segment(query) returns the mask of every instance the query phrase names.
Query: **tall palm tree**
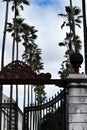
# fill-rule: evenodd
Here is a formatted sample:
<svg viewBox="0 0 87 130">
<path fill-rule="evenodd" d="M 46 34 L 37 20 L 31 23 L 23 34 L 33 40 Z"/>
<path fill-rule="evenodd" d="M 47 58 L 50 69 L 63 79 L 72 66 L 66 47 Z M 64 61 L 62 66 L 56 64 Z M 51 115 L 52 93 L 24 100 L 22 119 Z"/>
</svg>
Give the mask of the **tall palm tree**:
<svg viewBox="0 0 87 130">
<path fill-rule="evenodd" d="M 86 15 L 86 5 L 85 0 L 82 0 L 82 4 L 83 16 L 83 27 L 84 31 L 83 29 L 84 33 L 84 49 L 85 55 L 84 53 L 85 59 L 85 72 L 87 75 L 87 28 Z"/>
<path fill-rule="evenodd" d="M 39 73 L 41 69 L 42 70 L 43 69 L 43 65 L 42 60 L 40 55 L 41 53 L 41 49 L 39 49 L 37 45 L 34 43 L 32 44 L 27 45 L 27 53 L 25 50 L 23 57 L 24 58 L 26 58 L 27 63 L 30 65 L 33 71 Z M 44 87 L 45 86 L 41 86 L 39 85 L 37 86 L 31 86 L 31 103 L 33 103 L 33 89 L 34 87 L 34 91 L 36 96 L 35 96 L 38 103 L 41 103 L 42 100 L 42 102 L 45 100 L 43 100 L 45 96 Z M 40 88 L 42 89 L 39 89 Z"/>
<path fill-rule="evenodd" d="M 24 58 L 28 59 L 26 60 L 29 65 L 31 66 L 32 70 L 36 72 L 41 72 L 39 71 L 43 69 L 43 65 L 41 55 L 40 57 L 41 52 L 41 48 L 40 50 L 36 44 L 29 44 L 27 47 L 27 53 L 26 51 L 23 55 L 23 59 Z"/>
<path fill-rule="evenodd" d="M 28 0 L 14 0 L 13 7 L 12 8 L 14 11 L 14 29 L 13 42 L 12 56 L 12 62 L 14 59 L 14 51 L 15 47 L 14 49 L 15 45 L 16 42 L 16 60 L 18 60 L 18 46 L 19 40 L 18 36 L 19 30 L 18 31 L 19 27 L 17 27 L 17 18 L 19 15 L 19 5 L 21 9 L 23 9 L 23 5 L 22 7 L 21 3 L 28 5 L 29 5 L 29 4 Z M 16 103 L 18 107 L 18 85 L 16 85 Z M 16 111 L 16 129 L 18 130 L 18 111 Z"/>
<path fill-rule="evenodd" d="M 13 3 L 12 9 L 13 11 L 15 7 L 16 12 L 15 10 L 15 15 L 18 15 L 19 13 L 18 9 L 19 5 L 20 7 L 23 11 L 23 5 L 21 4 L 24 4 L 29 5 L 29 1 L 27 0 L 2 0 L 6 2 L 6 14 L 5 12 L 6 16 L 5 14 L 5 20 L 4 31 L 3 36 L 2 49 L 1 63 L 1 68 L 3 68 L 4 64 L 4 59 L 5 47 L 6 35 L 6 31 L 8 19 L 8 15 L 9 3 L 10 2 L 12 1 Z"/>
<path fill-rule="evenodd" d="M 12 55 L 12 62 L 14 60 L 14 56 L 15 50 L 14 52 L 15 48 L 14 49 L 15 46 L 15 42 L 16 44 L 16 60 L 18 60 L 18 45 L 19 41 L 18 34 L 19 33 L 18 30 L 19 32 L 18 28 L 19 30 L 18 25 L 17 17 L 19 17 L 19 6 L 23 11 L 23 7 L 22 4 L 24 4 L 29 5 L 29 1 L 27 0 L 14 0 L 12 1 L 13 3 L 12 9 L 14 12 L 14 17 L 13 22 L 14 20 L 13 25 L 10 23 L 8 23 L 9 27 L 9 30 L 8 28 L 5 30 L 13 31 L 13 35 L 12 33 L 13 38 L 13 42 Z M 16 104 L 18 107 L 18 85 L 16 85 Z M 18 113 L 16 110 L 16 129 L 18 129 Z M 13 86 L 10 87 L 10 93 L 11 91 L 10 96 L 11 94 L 10 98 L 12 99 L 12 93 L 11 95 L 13 88 Z M 12 116 L 11 113 L 11 109 L 10 112 L 10 119 L 11 119 L 11 116 Z M 12 103 L 10 103 L 10 104 L 10 109 L 12 106 L 11 107 Z M 11 123 L 11 121 L 12 120 L 10 120 L 10 125 Z"/>
<path fill-rule="evenodd" d="M 6 7 L 5 20 L 4 28 L 3 39 L 2 46 L 2 50 L 1 63 L 1 70 L 3 68 L 4 64 L 4 59 L 5 47 L 6 35 L 6 31 L 8 19 L 8 14 L 9 4 L 10 0 L 4 0 L 2 1 L 6 1 Z"/>
<path fill-rule="evenodd" d="M 4 0 L 2 1 L 6 1 L 6 9 L 5 18 L 4 31 L 3 35 L 2 48 L 1 61 L 1 70 L 4 66 L 4 60 L 5 48 L 6 34 L 6 30 L 8 18 L 8 14 L 9 4 L 9 0 Z M 3 85 L 0 85 L 0 102 L 2 105 L 2 97 L 3 89 Z M 1 130 L 2 126 L 1 119 L 2 121 L 2 108 L 0 106 L 0 130 Z"/>
<path fill-rule="evenodd" d="M 74 14 L 72 4 L 72 0 L 70 0 L 71 13 L 72 25 L 73 36 L 74 38 L 73 37 L 74 41 L 74 46 L 76 42 L 75 33 L 75 27 Z M 75 51 L 77 51 L 76 45 L 75 47 Z"/>
<path fill-rule="evenodd" d="M 14 32 L 13 43 L 12 56 L 12 60 L 14 60 L 14 55 L 15 43 L 16 41 L 16 61 L 18 58 L 18 42 L 19 44 L 18 37 L 17 25 L 17 21 L 16 20 L 19 15 L 19 7 L 20 7 L 22 11 L 23 9 L 23 5 L 21 4 L 29 5 L 29 1 L 27 0 L 15 0 L 13 3 L 12 9 L 14 12 Z"/>
<path fill-rule="evenodd" d="M 14 51 L 15 47 L 14 49 L 15 45 L 16 42 L 16 60 L 18 60 L 18 45 L 20 41 L 19 33 L 21 28 L 21 26 L 22 20 L 21 23 L 20 22 L 20 21 L 17 21 L 17 17 L 19 16 L 19 5 L 20 7 L 23 11 L 23 5 L 22 7 L 21 3 L 28 5 L 29 5 L 29 1 L 27 0 L 17 0 L 15 1 L 14 2 L 13 6 L 14 12 L 14 29 L 13 42 L 12 56 L 12 60 L 14 60 Z M 18 107 L 18 85 L 16 85 L 16 103 Z M 18 112 L 15 114 L 17 114 L 16 119 L 17 120 L 16 123 L 17 121 L 16 128 L 18 130 Z M 20 23 L 20 26 L 19 28 L 18 26 L 19 24 L 18 23 Z M 24 95 L 26 93 L 25 91 Z M 25 98 L 25 97 L 24 96 L 24 98 Z M 24 100 L 25 102 L 25 99 Z M 24 105 L 25 105 L 25 104 L 24 103 Z"/>
<path fill-rule="evenodd" d="M 69 32 L 66 32 L 66 38 L 65 36 L 64 41 L 59 43 L 60 46 L 64 46 L 68 48 L 67 49 L 65 53 L 66 60 L 63 61 L 61 65 L 61 67 L 59 73 L 61 77 L 61 78 L 65 78 L 67 75 L 68 77 L 68 75 L 72 69 L 72 67 L 70 65 L 70 59 L 69 61 L 70 56 L 72 53 L 77 51 L 78 52 L 80 51 L 81 47 L 81 42 L 79 36 L 76 35 L 75 30 L 75 26 L 82 27 L 80 26 L 81 22 L 81 18 L 82 16 L 80 14 L 81 11 L 78 7 L 74 6 L 76 7 L 72 7 L 72 1 L 69 2 L 71 2 L 70 5 L 71 6 L 67 6 L 65 7 L 66 13 L 67 14 L 59 14 L 59 16 L 62 16 L 66 18 L 61 26 L 62 29 L 64 26 L 69 27 L 70 31 L 69 29 Z"/>
<path fill-rule="evenodd" d="M 75 46 L 76 43 L 75 38 L 75 26 L 82 27 L 80 26 L 81 22 L 81 18 L 82 16 L 80 14 L 81 11 L 78 7 L 74 6 L 76 7 L 66 6 L 65 9 L 66 10 L 66 14 L 60 14 L 58 15 L 66 18 L 66 19 L 61 26 L 62 29 L 65 25 L 66 26 L 70 28 L 70 33 L 69 31 L 70 34 L 73 33 L 74 43 L 74 49 L 75 47 L 74 51 L 76 51 L 77 48 Z M 69 45 L 71 49 L 72 51 L 72 45 Z M 73 15 L 72 16 L 72 14 L 73 14 Z M 70 38 L 70 40 L 71 40 L 71 39 Z M 71 42 L 70 41 L 70 43 L 71 43 Z"/>
</svg>

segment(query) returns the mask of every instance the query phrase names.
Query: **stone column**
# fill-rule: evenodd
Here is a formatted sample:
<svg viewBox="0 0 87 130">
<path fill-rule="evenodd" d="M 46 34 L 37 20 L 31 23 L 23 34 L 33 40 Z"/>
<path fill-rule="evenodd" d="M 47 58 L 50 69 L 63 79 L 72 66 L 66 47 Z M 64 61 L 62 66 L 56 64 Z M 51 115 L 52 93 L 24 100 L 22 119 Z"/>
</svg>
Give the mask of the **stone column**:
<svg viewBox="0 0 87 130">
<path fill-rule="evenodd" d="M 68 83 L 67 90 L 68 90 L 67 101 L 67 122 L 68 128 L 66 129 L 71 130 L 87 130 L 87 82 L 83 82 L 80 81 L 83 79 L 83 81 L 85 81 L 86 78 L 87 80 L 87 75 L 83 74 L 70 74 L 68 78 L 70 82 L 70 78 L 72 82 L 72 78 L 73 79 L 78 79 L 79 82 L 73 82 Z"/>
</svg>

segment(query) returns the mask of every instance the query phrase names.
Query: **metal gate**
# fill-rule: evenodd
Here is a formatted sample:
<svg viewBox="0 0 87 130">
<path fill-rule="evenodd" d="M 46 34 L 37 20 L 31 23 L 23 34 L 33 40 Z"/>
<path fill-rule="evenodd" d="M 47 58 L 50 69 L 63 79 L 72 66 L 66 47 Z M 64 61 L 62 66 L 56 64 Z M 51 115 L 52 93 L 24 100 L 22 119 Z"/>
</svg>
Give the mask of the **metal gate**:
<svg viewBox="0 0 87 130">
<path fill-rule="evenodd" d="M 9 103 L 2 103 L 0 106 L 2 109 L 2 122 L 3 126 L 2 124 L 2 130 L 16 130 L 17 128 L 17 117 L 16 119 L 17 115 L 17 107 L 16 103 L 11 103 L 13 104 Z M 16 116 L 15 117 L 15 115 L 16 115 Z"/>
<path fill-rule="evenodd" d="M 26 86 L 28 84 L 27 89 L 30 87 L 29 85 L 48 85 L 46 84 L 52 85 L 56 85 L 60 86 L 65 84 L 64 83 L 62 80 L 55 79 L 51 79 L 49 74 L 38 74 L 34 73 L 28 65 L 21 61 L 14 61 L 3 68 L 1 72 L 0 70 L 0 82 L 1 88 L 5 87 L 2 85 L 11 85 L 7 88 L 9 88 L 9 94 L 10 102 L 6 103 L 2 103 L 2 91 L 0 91 L 0 114 L 1 116 L 3 110 L 5 113 L 5 110 L 9 111 L 7 117 L 7 125 L 6 130 L 19 130 L 20 128 L 20 127 L 18 127 L 20 124 L 18 121 L 18 120 L 20 117 L 18 111 L 18 103 L 22 101 L 18 101 L 19 85 L 24 85 L 22 86 L 24 89 L 24 101 L 22 100 L 23 105 L 23 109 L 21 123 L 21 128 L 23 130 L 58 130 L 65 130 L 66 127 L 64 126 L 66 125 L 65 120 L 65 115 L 66 111 L 65 106 L 65 93 L 66 92 L 62 91 L 55 96 L 55 97 L 43 104 L 37 104 L 35 101 L 35 104 L 32 104 L 32 102 L 27 105 L 24 103 L 26 99 L 25 94 L 27 92 L 27 102 L 29 98 L 29 94 L 27 90 L 26 92 L 25 93 Z M 15 84 L 15 90 L 16 90 L 14 103 L 13 100 L 13 95 L 14 91 L 13 90 Z M 1 126 L 3 126 L 5 125 L 1 123 L 2 118 L 0 115 L 0 129 L 1 130 L 2 127 Z"/>
<path fill-rule="evenodd" d="M 65 130 L 65 110 L 66 112 L 65 107 L 65 95 L 64 90 L 60 92 L 60 94 L 59 92 L 57 96 L 56 94 L 54 99 L 53 97 L 53 99 L 48 101 L 44 104 L 39 105 L 37 104 L 32 105 L 24 108 L 24 127 L 23 125 L 24 129 L 22 130 Z"/>
</svg>

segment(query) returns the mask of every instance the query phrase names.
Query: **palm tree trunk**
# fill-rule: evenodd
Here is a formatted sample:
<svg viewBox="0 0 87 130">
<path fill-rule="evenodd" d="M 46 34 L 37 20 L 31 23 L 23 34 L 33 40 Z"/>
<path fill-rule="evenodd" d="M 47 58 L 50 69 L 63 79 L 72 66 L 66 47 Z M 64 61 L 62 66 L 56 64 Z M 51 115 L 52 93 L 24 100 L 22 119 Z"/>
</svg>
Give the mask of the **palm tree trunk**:
<svg viewBox="0 0 87 130">
<path fill-rule="evenodd" d="M 10 85 L 10 106 L 9 119 L 9 129 L 11 129 L 11 125 L 12 115 L 12 101 L 13 91 L 13 87 L 14 86 Z"/>
<path fill-rule="evenodd" d="M 17 11 L 17 2 L 16 1 L 14 2 L 15 6 L 14 19 L 14 35 L 13 40 L 12 53 L 12 61 L 14 61 L 15 57 L 15 43 L 16 45 L 16 60 L 18 60 L 18 46 L 17 35 L 18 35 L 16 31 L 16 21 L 17 13 L 16 15 Z"/>
<path fill-rule="evenodd" d="M 18 41 L 16 44 L 16 60 L 18 60 L 18 55 L 19 51 L 18 46 Z"/>
<path fill-rule="evenodd" d="M 17 35 L 16 28 L 16 17 L 17 17 L 16 13 L 17 5 L 17 1 L 14 1 L 15 6 L 15 10 L 14 14 L 15 12 L 14 17 L 14 32 L 13 45 L 14 43 L 13 47 L 15 46 L 15 41 L 17 37 L 15 36 Z M 18 130 L 18 84 L 16 84 L 16 130 Z M 13 49 L 14 49 L 15 48 L 13 48 Z M 17 50 L 16 49 L 16 51 L 17 51 Z M 14 55 L 14 54 L 13 53 L 13 55 Z M 16 58 L 17 60 L 17 57 Z"/>
<path fill-rule="evenodd" d="M 12 46 L 12 61 L 14 61 L 15 57 L 15 45 L 16 33 L 16 1 L 13 3 L 15 4 L 14 17 L 14 34 Z"/>
<path fill-rule="evenodd" d="M 1 62 L 1 70 L 3 68 L 4 64 L 4 59 L 5 47 L 6 35 L 6 31 L 8 18 L 8 13 L 9 5 L 9 1 L 7 0 L 6 5 L 6 11 L 5 15 L 6 13 L 5 18 L 5 23 L 3 36 L 2 51 Z"/>
<path fill-rule="evenodd" d="M 72 8 L 72 0 L 70 0 L 70 5 Z"/>
<path fill-rule="evenodd" d="M 84 53 L 85 59 L 85 72 L 87 75 L 87 32 L 86 19 L 86 11 L 85 0 L 82 0 L 82 4 L 83 14 L 83 27 L 84 31 L 83 29 L 84 35 L 84 49 L 85 55 Z"/>
<path fill-rule="evenodd" d="M 1 63 L 1 70 L 4 66 L 4 58 L 5 48 L 6 34 L 6 30 L 8 18 L 8 11 L 9 5 L 9 1 L 7 0 L 6 5 L 6 14 L 5 12 L 6 16 L 5 14 L 5 20 L 4 31 L 3 36 L 2 49 Z M 2 99 L 3 91 L 3 85 L 0 85 L 0 104 L 3 104 L 2 103 Z M 1 130 L 2 126 L 2 105 L 1 106 L 0 109 L 0 130 Z"/>
<path fill-rule="evenodd" d="M 75 45 L 76 41 L 75 34 L 75 26 L 74 17 L 72 4 L 72 0 L 70 0 L 70 5 L 72 12 L 71 16 L 72 18 L 72 28 L 74 40 L 74 47 L 76 53 L 77 51 L 77 49 Z"/>
<path fill-rule="evenodd" d="M 13 38 L 12 51 L 12 63 L 14 61 L 15 49 L 15 35 Z"/>
</svg>

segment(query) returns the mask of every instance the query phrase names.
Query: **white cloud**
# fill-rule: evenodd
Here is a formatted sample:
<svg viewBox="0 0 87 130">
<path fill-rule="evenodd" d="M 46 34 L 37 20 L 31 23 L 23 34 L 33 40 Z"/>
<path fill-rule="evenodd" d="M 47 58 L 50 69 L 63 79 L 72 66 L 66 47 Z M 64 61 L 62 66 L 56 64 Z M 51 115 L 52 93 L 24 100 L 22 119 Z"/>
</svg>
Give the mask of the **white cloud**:
<svg viewBox="0 0 87 130">
<path fill-rule="evenodd" d="M 35 27 L 38 31 L 38 36 L 37 41 L 36 41 L 39 46 L 42 50 L 42 56 L 45 68 L 45 71 L 48 71 L 52 73 L 53 77 L 55 77 L 56 79 L 55 73 L 57 76 L 57 72 L 58 70 L 60 65 L 63 58 L 64 53 L 64 49 L 58 47 L 58 42 L 62 41 L 65 36 L 66 29 L 61 30 L 60 28 L 62 21 L 63 23 L 63 18 L 59 17 L 58 16 L 57 14 L 63 11 L 64 13 L 64 6 L 70 3 L 69 2 L 68 0 L 61 0 L 60 3 L 61 3 L 61 7 L 59 8 L 55 8 L 51 5 L 44 7 L 39 6 L 35 4 L 31 4 L 29 7 L 25 7 L 24 12 L 21 12 L 22 16 L 23 17 L 24 17 L 28 24 L 29 23 L 30 25 L 34 25 Z M 4 22 L 3 18 L 0 25 L 1 25 L 1 29 L 2 27 Z M 5 8 L 4 11 L 0 10 L 3 12 L 3 17 L 5 13 Z M 3 3 L 1 7 L 5 6 L 6 5 L 2 2 Z M 73 4 L 76 4 L 75 0 L 74 2 L 73 0 Z M 58 68 L 56 68 L 54 67 L 58 65 Z M 50 66 L 51 64 L 51 69 L 50 70 Z M 55 70 L 53 69 L 52 68 L 55 68 Z M 81 4 L 81 2 L 78 3 Z M 7 51 L 6 55 L 8 53 Z M 62 6 L 62 11 L 61 9 Z M 8 60 L 9 62 L 9 57 Z"/>
<path fill-rule="evenodd" d="M 68 0 L 60 0 L 60 2 L 61 6 L 57 5 L 61 8 L 55 8 L 50 5 L 45 7 L 45 6 L 43 7 L 33 4 L 32 3 L 29 7 L 25 7 L 24 12 L 21 12 L 22 16 L 23 17 L 24 17 L 27 23 L 35 27 L 38 31 L 38 37 L 36 41 L 36 42 L 42 50 L 42 57 L 44 64 L 44 69 L 46 69 L 42 72 L 50 72 L 52 74 L 52 78 L 58 78 L 58 70 L 60 69 L 60 65 L 63 60 L 64 50 L 66 49 L 58 47 L 58 42 L 63 41 L 63 40 L 65 36 L 66 29 L 61 30 L 60 28 L 62 21 L 63 23 L 63 18 L 57 16 L 59 15 L 56 14 L 64 12 L 64 6 L 70 3 L 69 2 Z M 4 24 L 5 7 L 4 9 L 5 4 L 4 3 L 0 1 L 1 8 L 0 9 L 0 18 L 3 18 L 1 19 L 0 20 L 0 34 L 1 34 L 0 38 L 0 42 L 1 42 L 2 36 L 3 33 L 2 28 Z M 9 43 L 11 42 L 10 37 L 7 38 L 6 59 L 5 57 L 6 63 L 9 62 L 10 57 L 11 53 L 9 50 L 10 50 L 10 45 Z M 73 3 L 76 5 L 80 5 L 81 7 L 81 0 L 78 1 L 78 2 L 74 0 Z M 54 96 L 56 89 L 54 89 L 54 93 L 52 89 L 50 90 L 49 88 L 49 93 L 53 93 Z M 81 37 L 82 41 L 82 31 L 77 30 L 79 31 L 77 31 Z M 82 54 L 84 52 L 83 50 Z M 53 0 L 56 1 L 58 0 Z M 1 49 L 1 44 L 0 47 Z M 83 69 L 84 71 L 84 66 Z"/>
<path fill-rule="evenodd" d="M 59 47 L 58 46 L 58 42 L 63 41 L 63 40 L 65 36 L 66 29 L 61 30 L 60 27 L 63 21 L 63 18 L 60 17 L 59 18 L 57 14 L 61 12 L 61 8 L 55 9 L 54 7 L 50 6 L 43 7 L 36 5 L 32 4 L 31 6 L 26 9 L 25 10 L 24 14 L 22 15 L 26 17 L 26 20 L 30 23 L 28 24 L 35 25 L 36 29 L 38 29 L 38 36 L 37 43 L 40 47 L 42 50 L 42 56 L 45 68 L 45 71 L 48 71 L 52 73 L 54 79 L 55 78 L 56 78 L 58 70 L 62 60 L 63 60 L 64 51 L 64 47 L 63 49 Z M 60 2 L 64 4 L 61 6 L 63 6 L 67 5 L 68 1 L 62 1 Z M 78 30 L 78 32 L 80 35 L 81 36 L 82 29 L 80 30 Z M 58 67 L 58 68 L 55 67 L 59 66 Z"/>
<path fill-rule="evenodd" d="M 59 10 L 54 10 L 56 9 L 50 6 L 48 7 L 42 7 L 35 5 L 31 5 L 31 6 L 27 8 L 29 9 L 25 9 L 25 13 L 24 11 L 23 16 L 27 17 L 26 18 L 26 21 L 28 21 L 30 25 L 34 25 L 38 31 L 38 36 L 37 41 L 36 41 L 39 46 L 42 50 L 42 57 L 44 64 L 45 71 L 49 71 L 53 76 L 53 78 L 58 78 L 58 73 L 59 67 L 61 63 L 61 61 L 63 58 L 64 52 L 62 48 L 58 47 L 58 42 L 59 42 L 64 39 L 65 33 L 63 33 L 67 30 L 64 31 L 60 29 L 60 28 L 62 21 L 61 17 L 58 17 Z"/>
<path fill-rule="evenodd" d="M 27 5 L 24 10 L 24 12 L 21 12 L 22 16 L 23 17 L 24 17 L 28 24 L 29 23 L 30 25 L 34 25 L 35 27 L 38 31 L 38 37 L 36 42 L 42 50 L 42 57 L 44 64 L 45 71 L 49 71 L 53 76 L 53 78 L 56 78 L 57 75 L 58 77 L 57 73 L 59 69 L 61 62 L 63 59 L 64 52 L 64 48 L 62 48 L 58 47 L 58 42 L 63 41 L 63 40 L 65 36 L 66 29 L 61 30 L 60 28 L 62 21 L 63 23 L 63 18 L 59 17 L 58 16 L 57 14 L 61 12 L 61 8 L 55 8 L 51 5 L 42 7 L 35 4 L 31 4 L 28 8 Z M 68 0 L 61 0 L 60 2 L 62 7 L 70 3 L 69 2 Z M 1 25 L 2 27 L 3 25 L 4 22 L 1 22 Z M 8 48 L 11 46 L 9 45 L 6 47 Z M 4 2 L 2 5 L 5 6 Z M 5 58 L 9 60 L 9 55 L 8 58 Z M 6 54 L 6 56 L 8 52 L 7 50 Z M 8 37 L 9 41 L 11 40 Z M 74 2 L 73 2 L 74 4 L 76 3 Z M 2 11 L 5 12 L 5 11 L 6 10 Z"/>
</svg>

